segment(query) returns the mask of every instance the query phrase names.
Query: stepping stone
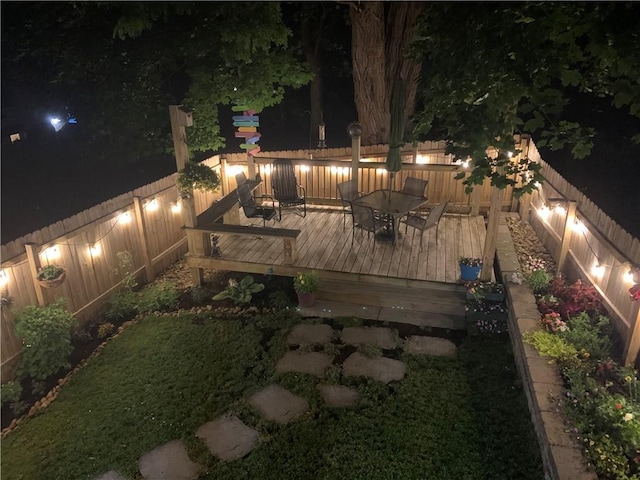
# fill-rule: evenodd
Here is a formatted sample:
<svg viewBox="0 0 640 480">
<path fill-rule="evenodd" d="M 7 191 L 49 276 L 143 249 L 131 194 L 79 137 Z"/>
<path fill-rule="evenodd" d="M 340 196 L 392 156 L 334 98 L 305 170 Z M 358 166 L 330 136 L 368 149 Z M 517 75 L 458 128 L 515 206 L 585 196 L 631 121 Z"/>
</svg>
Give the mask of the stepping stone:
<svg viewBox="0 0 640 480">
<path fill-rule="evenodd" d="M 336 407 L 345 407 L 354 405 L 358 402 L 360 397 L 358 392 L 353 388 L 341 385 L 317 385 L 325 401 L 329 406 Z"/>
<path fill-rule="evenodd" d="M 298 372 L 311 374 L 322 378 L 333 361 L 333 356 L 319 352 L 289 351 L 278 362 L 275 367 L 276 372 Z"/>
<path fill-rule="evenodd" d="M 265 418 L 281 424 L 286 424 L 294 418 L 309 409 L 309 404 L 304 398 L 300 397 L 277 385 L 270 385 L 249 398 L 249 403 L 260 411 Z"/>
<path fill-rule="evenodd" d="M 125 480 L 125 478 L 119 475 L 116 471 L 112 470 L 96 478 L 95 480 Z"/>
<path fill-rule="evenodd" d="M 356 345 L 363 345 L 361 344 L 373 345 L 383 349 L 395 349 L 397 342 L 396 337 L 391 329 L 378 327 L 347 327 L 342 330 L 342 342 L 347 344 Z"/>
<path fill-rule="evenodd" d="M 247 426 L 238 418 L 234 415 L 224 415 L 213 421 L 208 422 L 199 427 L 196 433 L 196 437 L 203 439 L 211 453 L 215 456 L 224 461 L 236 460 L 245 456 L 256 446 L 259 439 L 259 435 L 257 431 Z"/>
<path fill-rule="evenodd" d="M 308 345 L 325 344 L 331 342 L 332 332 L 332 328 L 326 324 L 308 325 L 310 324 L 300 324 L 293 327 L 287 338 L 287 343 L 290 345 Z"/>
<path fill-rule="evenodd" d="M 437 337 L 421 336 L 411 336 L 406 343 L 404 348 L 406 352 L 413 354 L 420 354 L 453 358 L 457 358 L 457 349 L 454 343 L 449 340 Z"/>
<path fill-rule="evenodd" d="M 356 352 L 347 358 L 343 364 L 343 369 L 346 376 L 364 376 L 376 379 L 384 383 L 403 379 L 406 372 L 406 364 L 400 361 L 383 357 L 370 358 Z"/>
<path fill-rule="evenodd" d="M 146 480 L 196 480 L 202 467 L 199 464 L 192 462 L 188 455 L 185 447 L 182 441 L 178 440 L 173 440 L 142 455 L 139 460 L 139 468 L 140 472 Z"/>
</svg>

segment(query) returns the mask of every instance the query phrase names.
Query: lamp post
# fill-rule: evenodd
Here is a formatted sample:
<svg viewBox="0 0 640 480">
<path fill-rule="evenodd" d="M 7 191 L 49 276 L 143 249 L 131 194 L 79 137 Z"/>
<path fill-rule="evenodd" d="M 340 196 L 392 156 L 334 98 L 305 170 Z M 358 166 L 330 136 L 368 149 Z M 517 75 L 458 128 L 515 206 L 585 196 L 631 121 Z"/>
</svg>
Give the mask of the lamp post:
<svg viewBox="0 0 640 480">
<path fill-rule="evenodd" d="M 348 132 L 352 139 L 352 173 L 351 177 L 355 182 L 356 186 L 358 186 L 358 178 L 360 155 L 361 137 L 362 131 L 362 127 L 356 120 L 348 125 Z"/>
</svg>

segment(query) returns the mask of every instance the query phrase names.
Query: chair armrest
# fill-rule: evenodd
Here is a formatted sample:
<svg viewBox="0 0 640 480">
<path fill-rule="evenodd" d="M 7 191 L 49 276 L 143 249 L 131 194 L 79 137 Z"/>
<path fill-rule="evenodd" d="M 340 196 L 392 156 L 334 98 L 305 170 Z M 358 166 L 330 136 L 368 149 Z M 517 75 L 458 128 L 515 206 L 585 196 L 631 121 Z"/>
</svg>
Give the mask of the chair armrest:
<svg viewBox="0 0 640 480">
<path fill-rule="evenodd" d="M 303 188 L 303 186 L 299 184 L 295 185 L 300 189 L 301 189 L 302 193 L 302 197 L 305 198 L 306 196 L 306 190 L 304 186 Z"/>
<path fill-rule="evenodd" d="M 264 200 L 269 200 L 271 203 L 273 208 L 275 208 L 275 201 L 273 196 L 269 195 L 256 195 L 258 196 L 254 196 L 254 201 L 257 199 L 259 199 L 263 201 L 264 203 Z"/>
</svg>

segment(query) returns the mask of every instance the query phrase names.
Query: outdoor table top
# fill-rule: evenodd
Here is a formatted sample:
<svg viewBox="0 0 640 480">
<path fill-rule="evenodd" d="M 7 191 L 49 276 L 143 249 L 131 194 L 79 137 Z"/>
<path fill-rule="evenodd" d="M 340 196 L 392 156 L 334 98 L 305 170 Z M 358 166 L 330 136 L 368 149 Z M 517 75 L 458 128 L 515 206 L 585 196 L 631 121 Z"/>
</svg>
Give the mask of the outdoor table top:
<svg viewBox="0 0 640 480">
<path fill-rule="evenodd" d="M 352 201 L 360 205 L 368 206 L 381 213 L 396 216 L 407 214 L 409 212 L 416 209 L 428 201 L 427 197 L 417 196 L 393 190 L 380 189 Z"/>
</svg>

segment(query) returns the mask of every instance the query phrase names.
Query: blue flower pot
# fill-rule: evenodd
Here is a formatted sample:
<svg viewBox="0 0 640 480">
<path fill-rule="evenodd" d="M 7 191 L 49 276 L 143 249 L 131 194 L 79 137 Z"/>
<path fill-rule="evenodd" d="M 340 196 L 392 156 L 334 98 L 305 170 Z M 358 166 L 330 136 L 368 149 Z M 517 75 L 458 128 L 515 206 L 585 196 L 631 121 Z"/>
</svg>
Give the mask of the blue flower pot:
<svg viewBox="0 0 640 480">
<path fill-rule="evenodd" d="M 462 281 L 473 281 L 477 280 L 481 271 L 482 267 L 480 266 L 472 266 L 464 265 L 460 264 L 461 277 L 460 277 Z"/>
</svg>

